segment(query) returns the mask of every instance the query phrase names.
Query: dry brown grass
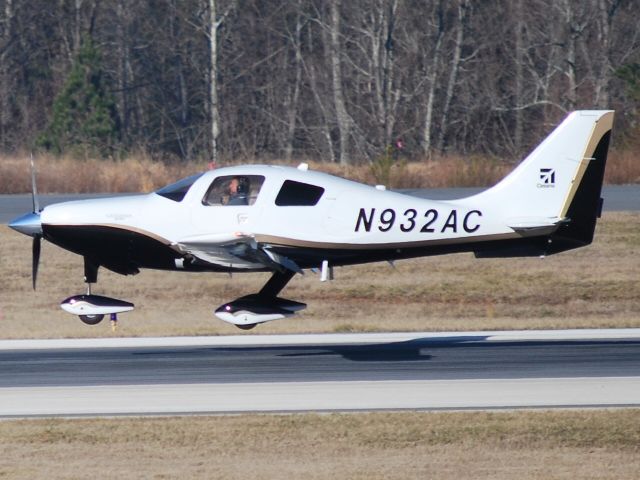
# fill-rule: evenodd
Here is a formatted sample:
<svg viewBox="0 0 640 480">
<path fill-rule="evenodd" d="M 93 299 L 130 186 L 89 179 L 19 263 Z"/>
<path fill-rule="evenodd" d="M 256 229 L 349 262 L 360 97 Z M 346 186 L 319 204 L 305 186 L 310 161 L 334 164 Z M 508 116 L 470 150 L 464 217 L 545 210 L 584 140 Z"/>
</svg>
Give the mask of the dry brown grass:
<svg viewBox="0 0 640 480">
<path fill-rule="evenodd" d="M 633 184 L 640 183 L 640 156 L 637 150 L 631 150 L 614 150 L 609 157 L 605 174 L 605 183 L 612 184 Z"/>
<path fill-rule="evenodd" d="M 495 184 L 511 170 L 514 166 L 499 162 L 494 159 L 475 156 L 467 158 L 456 155 L 448 155 L 421 162 L 399 162 L 393 165 L 390 170 L 389 179 L 387 186 L 391 188 L 435 188 L 458 187 L 489 186 Z M 311 168 L 368 184 L 381 183 L 381 179 L 377 178 L 371 165 L 345 166 L 311 162 Z"/>
<path fill-rule="evenodd" d="M 261 325 L 250 333 L 485 330 L 506 329 L 640 327 L 640 282 L 640 213 L 607 213 L 598 225 L 594 244 L 586 248 L 541 259 L 475 259 L 471 253 L 402 261 L 393 269 L 385 263 L 373 264 L 336 269 L 336 281 L 323 283 L 311 272 L 295 278 L 283 292 L 284 297 L 308 302 L 309 307 L 297 317 Z M 0 338 L 49 338 L 68 337 L 238 334 L 239 330 L 215 318 L 212 310 L 226 301 L 259 290 L 268 274 L 247 274 L 239 275 L 146 271 L 134 277 L 123 277 L 101 269 L 95 292 L 133 301 L 138 307 L 134 312 L 121 315 L 119 332 L 112 333 L 107 321 L 95 327 L 87 327 L 58 307 L 59 302 L 70 295 L 83 292 L 82 259 L 44 241 L 38 291 L 31 291 L 30 240 L 2 225 L 0 229 Z"/>
<path fill-rule="evenodd" d="M 263 415 L 129 419 L 35 420 L 0 422 L 0 478 L 12 479 L 33 478 L 175 478 L 270 479 L 293 478 L 324 479 L 567 479 L 636 479 L 640 468 L 640 410 L 586 411 L 463 413 L 400 413 Z"/>
<path fill-rule="evenodd" d="M 207 169 L 206 164 L 187 163 L 171 165 L 156 161 L 145 155 L 134 155 L 124 160 L 107 160 L 89 159 L 81 160 L 70 157 L 59 157 L 43 154 L 36 157 L 38 190 L 42 193 L 89 193 L 112 192 L 149 192 L 185 176 Z M 0 193 L 25 193 L 31 191 L 30 163 L 28 157 L 0 156 Z"/>
<path fill-rule="evenodd" d="M 100 160 L 92 159 L 80 160 L 69 157 L 57 157 L 49 155 L 40 155 L 35 158 L 38 171 L 38 189 L 43 193 L 148 192 L 209 167 L 206 161 L 167 164 L 153 160 L 146 154 L 135 154 L 123 160 Z M 433 188 L 487 186 L 493 185 L 514 168 L 514 162 L 500 161 L 490 157 L 449 155 L 437 157 L 428 161 L 398 162 L 390 168 L 388 186 L 394 188 Z M 0 193 L 26 193 L 31 191 L 30 168 L 27 156 L 0 156 Z M 640 163 L 634 150 L 617 151 L 610 152 L 605 181 L 609 184 L 640 183 Z M 311 168 L 369 184 L 381 183 L 370 164 L 348 166 L 310 161 Z M 271 163 L 285 164 L 280 160 Z"/>
</svg>

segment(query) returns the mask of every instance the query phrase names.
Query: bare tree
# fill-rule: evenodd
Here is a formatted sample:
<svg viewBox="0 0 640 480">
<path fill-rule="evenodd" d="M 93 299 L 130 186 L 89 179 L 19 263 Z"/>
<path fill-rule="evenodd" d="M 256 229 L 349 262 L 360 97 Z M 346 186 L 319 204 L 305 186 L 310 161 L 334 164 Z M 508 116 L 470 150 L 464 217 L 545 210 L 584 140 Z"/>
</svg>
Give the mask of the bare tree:
<svg viewBox="0 0 640 480">
<path fill-rule="evenodd" d="M 220 130 L 219 124 L 220 120 L 217 80 L 218 74 L 218 58 L 217 33 L 222 21 L 217 15 L 217 4 L 216 0 L 209 0 L 209 33 L 208 37 L 210 42 L 210 76 L 209 74 L 211 129 L 210 138 L 211 143 L 210 158 L 214 165 L 218 162 L 218 138 Z"/>
<path fill-rule="evenodd" d="M 444 18 L 444 10 L 442 1 L 438 1 L 435 5 L 427 27 L 428 31 L 434 31 L 435 42 L 427 64 L 428 65 L 426 75 L 427 82 L 425 111 L 422 132 L 422 148 L 425 156 L 428 158 L 432 155 L 432 145 L 433 117 L 435 101 L 435 94 L 439 76 L 442 53 L 443 38 L 445 33 Z"/>
<path fill-rule="evenodd" d="M 517 153 L 521 152 L 523 140 L 523 110 L 519 107 L 524 98 L 524 35 L 525 21 L 523 9 L 523 0 L 516 0 L 514 7 L 514 19 L 515 23 L 514 28 L 515 46 L 514 44 L 515 54 L 515 89 L 514 93 L 515 97 L 515 105 L 516 109 L 515 113 L 514 132 L 514 149 Z"/>
<path fill-rule="evenodd" d="M 363 54 L 363 66 L 361 70 L 366 79 L 372 83 L 371 87 L 373 103 L 372 111 L 383 148 L 391 144 L 395 122 L 395 116 L 401 91 L 395 85 L 396 79 L 395 44 L 396 26 L 398 11 L 398 0 L 375 0 L 364 13 L 363 24 L 358 30 L 366 42 L 359 49 Z"/>
<path fill-rule="evenodd" d="M 36 0 L 0 0 L 0 150 L 9 151 L 32 146 L 50 120 L 53 104 L 68 77 L 84 37 L 89 36 L 101 52 L 101 62 L 120 122 L 119 152 L 143 149 L 164 160 L 204 157 L 220 162 L 220 158 L 259 159 L 304 157 L 346 163 L 375 159 L 394 138 L 402 138 L 408 158 L 424 158 L 437 151 L 512 154 L 526 149 L 570 108 L 619 108 L 617 130 L 630 128 L 638 111 L 632 82 L 621 80 L 615 73 L 640 63 L 640 6 L 636 0 L 524 0 L 484 2 L 431 0 L 276 1 L 272 0 Z"/>
<path fill-rule="evenodd" d="M 293 153 L 294 141 L 298 116 L 298 104 L 300 96 L 303 70 L 302 47 L 302 37 L 303 19 L 301 9 L 301 1 L 296 2 L 297 10 L 295 17 L 295 24 L 293 32 L 288 32 L 288 38 L 294 53 L 294 77 L 293 86 L 287 89 L 288 93 L 285 103 L 287 111 L 287 131 L 285 149 L 285 160 L 291 160 Z"/>
<path fill-rule="evenodd" d="M 12 30 L 14 13 L 13 6 L 13 0 L 5 0 L 5 4 L 2 18 L 0 22 L 0 148 L 6 149 L 8 145 L 7 138 L 9 124 L 10 120 L 10 104 L 12 79 L 9 70 L 8 59 L 10 46 L 12 39 Z"/>
<path fill-rule="evenodd" d="M 453 55 L 450 67 L 449 76 L 441 117 L 440 127 L 436 147 L 438 151 L 443 152 L 445 144 L 445 137 L 449 121 L 449 112 L 455 89 L 462 59 L 461 57 L 466 25 L 470 11 L 469 0 L 459 0 L 457 6 L 456 33 L 453 51 Z"/>
<path fill-rule="evenodd" d="M 349 145 L 351 126 L 351 118 L 347 111 L 342 87 L 343 79 L 341 61 L 342 51 L 340 39 L 341 34 L 340 29 L 340 0 L 332 0 L 330 4 L 330 30 L 331 46 L 330 57 L 332 76 L 334 107 L 335 105 L 336 116 L 339 132 L 339 162 L 344 165 L 350 164 Z"/>
</svg>

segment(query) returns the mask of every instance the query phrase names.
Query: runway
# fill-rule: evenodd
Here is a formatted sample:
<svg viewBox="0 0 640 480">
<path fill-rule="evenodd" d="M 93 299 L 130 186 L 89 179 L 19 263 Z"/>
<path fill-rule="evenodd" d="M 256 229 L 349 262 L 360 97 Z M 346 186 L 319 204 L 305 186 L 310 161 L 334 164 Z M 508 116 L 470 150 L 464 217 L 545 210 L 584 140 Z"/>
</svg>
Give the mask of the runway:
<svg viewBox="0 0 640 480">
<path fill-rule="evenodd" d="M 169 414 L 404 409 L 465 409 L 640 406 L 640 329 L 623 330 L 603 330 L 379 334 L 192 337 L 165 339 L 143 339 L 0 341 L 0 416 Z"/>
</svg>

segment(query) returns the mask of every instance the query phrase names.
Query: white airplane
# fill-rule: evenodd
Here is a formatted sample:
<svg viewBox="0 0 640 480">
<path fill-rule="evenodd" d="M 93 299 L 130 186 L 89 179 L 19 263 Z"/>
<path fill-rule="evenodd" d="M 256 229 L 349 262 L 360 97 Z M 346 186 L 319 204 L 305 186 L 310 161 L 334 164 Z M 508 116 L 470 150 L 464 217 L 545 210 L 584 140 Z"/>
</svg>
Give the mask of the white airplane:
<svg viewBox="0 0 640 480">
<path fill-rule="evenodd" d="M 277 296 L 294 275 L 308 269 L 320 269 L 322 281 L 332 277 L 332 267 L 460 252 L 474 252 L 477 257 L 545 256 L 591 244 L 596 222 L 602 211 L 601 190 L 614 115 L 613 111 L 577 111 L 570 114 L 525 160 L 497 185 L 471 197 L 447 201 L 423 199 L 308 170 L 304 164 L 297 168 L 277 166 L 236 166 L 208 171 L 182 180 L 150 194 L 66 202 L 38 209 L 34 180 L 34 211 L 11 222 L 10 227 L 33 238 L 33 283 L 35 288 L 41 238 L 84 257 L 84 279 L 87 284 L 87 294 L 73 296 L 62 302 L 61 307 L 91 325 L 100 322 L 106 313 L 112 315 L 134 309 L 132 303 L 91 294 L 91 285 L 96 282 L 99 266 L 124 275 L 135 274 L 142 268 L 195 272 L 274 272 L 260 291 L 224 304 L 215 311 L 216 317 L 247 330 L 257 324 L 288 317 L 307 305 Z"/>
</svg>

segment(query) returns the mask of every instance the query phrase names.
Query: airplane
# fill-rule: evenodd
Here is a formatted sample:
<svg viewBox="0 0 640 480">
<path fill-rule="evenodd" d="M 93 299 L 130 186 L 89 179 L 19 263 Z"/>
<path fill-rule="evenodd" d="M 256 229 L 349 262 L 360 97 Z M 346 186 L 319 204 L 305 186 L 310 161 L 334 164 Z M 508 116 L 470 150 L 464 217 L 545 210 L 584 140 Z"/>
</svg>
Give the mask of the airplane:
<svg viewBox="0 0 640 480">
<path fill-rule="evenodd" d="M 602 212 L 601 190 L 615 112 L 606 110 L 584 110 L 570 113 L 518 166 L 495 186 L 469 197 L 444 201 L 424 199 L 310 170 L 306 164 L 295 167 L 256 165 L 223 167 L 194 175 L 148 194 L 66 202 L 39 208 L 33 176 L 34 211 L 14 220 L 9 227 L 33 238 L 32 284 L 35 289 L 42 238 L 83 257 L 86 293 L 69 297 L 60 306 L 89 325 L 99 323 L 107 313 L 113 316 L 134 309 L 133 303 L 92 294 L 91 286 L 96 283 L 100 266 L 123 275 L 134 275 L 144 268 L 188 272 L 272 272 L 272 276 L 259 291 L 220 305 L 214 312 L 219 319 L 247 330 L 261 323 L 290 317 L 307 305 L 278 295 L 294 276 L 310 269 L 319 271 L 321 281 L 333 278 L 333 267 L 472 251 L 478 258 L 545 256 L 585 246 L 592 242 L 596 223 Z"/>
</svg>

